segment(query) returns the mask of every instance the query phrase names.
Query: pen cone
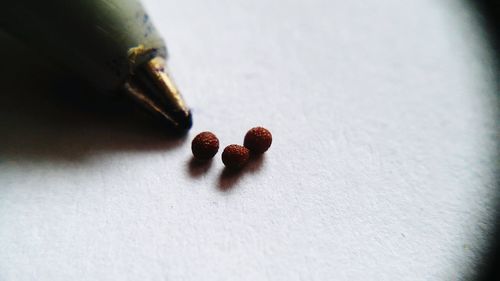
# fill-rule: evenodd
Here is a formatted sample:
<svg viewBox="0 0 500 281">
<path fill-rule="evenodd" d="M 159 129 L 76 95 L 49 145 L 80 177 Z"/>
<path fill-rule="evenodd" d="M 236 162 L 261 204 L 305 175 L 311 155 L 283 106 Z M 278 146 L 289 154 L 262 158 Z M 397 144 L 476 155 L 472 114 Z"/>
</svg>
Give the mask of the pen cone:
<svg viewBox="0 0 500 281">
<path fill-rule="evenodd" d="M 186 106 L 182 97 L 172 81 L 166 70 L 165 60 L 160 57 L 155 57 L 142 65 L 138 66 L 130 77 L 124 84 L 124 88 L 125 92 L 148 111 L 165 123 L 168 126 L 180 132 L 184 132 L 190 129 L 192 125 L 192 118 L 190 110 Z"/>
</svg>

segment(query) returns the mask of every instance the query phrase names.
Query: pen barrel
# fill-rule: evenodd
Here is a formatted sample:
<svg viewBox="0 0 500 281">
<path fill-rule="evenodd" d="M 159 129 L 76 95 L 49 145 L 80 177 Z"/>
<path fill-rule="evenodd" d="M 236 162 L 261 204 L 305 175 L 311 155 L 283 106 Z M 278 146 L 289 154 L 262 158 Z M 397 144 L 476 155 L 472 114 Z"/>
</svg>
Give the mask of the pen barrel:
<svg viewBox="0 0 500 281">
<path fill-rule="evenodd" d="M 100 91 L 111 93 L 122 87 L 126 79 L 133 73 L 135 68 L 154 57 L 167 57 L 166 47 L 140 2 L 133 0 L 52 0 L 48 1 L 30 0 L 16 0 L 3 2 L 0 11 L 0 27 L 12 36 L 27 44 L 30 48 L 45 54 L 58 62 L 69 70 L 84 78 Z"/>
</svg>

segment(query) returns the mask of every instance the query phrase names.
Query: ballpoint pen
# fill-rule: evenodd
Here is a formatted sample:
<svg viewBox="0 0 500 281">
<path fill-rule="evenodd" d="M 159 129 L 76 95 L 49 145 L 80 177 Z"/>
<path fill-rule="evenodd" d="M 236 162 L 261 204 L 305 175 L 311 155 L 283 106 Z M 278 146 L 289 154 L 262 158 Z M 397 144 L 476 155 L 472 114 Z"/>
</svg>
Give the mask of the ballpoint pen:
<svg viewBox="0 0 500 281">
<path fill-rule="evenodd" d="M 48 0 L 44 1 L 32 0 L 13 0 L 3 2 L 0 9 L 0 28 L 29 47 L 46 55 L 93 86 L 99 94 L 105 95 L 122 94 L 130 97 L 155 116 L 177 131 L 188 131 L 192 124 L 191 113 L 169 75 L 166 66 L 167 50 L 163 40 L 153 25 L 150 18 L 138 0 Z"/>
</svg>

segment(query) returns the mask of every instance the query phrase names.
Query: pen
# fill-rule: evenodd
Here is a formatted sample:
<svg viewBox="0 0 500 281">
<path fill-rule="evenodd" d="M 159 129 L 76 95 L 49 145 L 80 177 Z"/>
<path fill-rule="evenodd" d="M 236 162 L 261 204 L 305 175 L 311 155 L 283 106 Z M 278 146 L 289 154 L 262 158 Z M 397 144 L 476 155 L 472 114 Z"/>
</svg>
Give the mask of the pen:
<svg viewBox="0 0 500 281">
<path fill-rule="evenodd" d="M 150 18 L 138 0 L 12 0 L 3 2 L 0 11 L 0 28 L 20 41 L 53 59 L 66 69 L 82 78 L 96 89 L 102 95 L 122 94 L 128 96 L 171 128 L 183 132 L 189 130 L 192 125 L 191 113 L 173 82 L 166 68 L 167 50 L 163 40 L 153 25 Z"/>
</svg>

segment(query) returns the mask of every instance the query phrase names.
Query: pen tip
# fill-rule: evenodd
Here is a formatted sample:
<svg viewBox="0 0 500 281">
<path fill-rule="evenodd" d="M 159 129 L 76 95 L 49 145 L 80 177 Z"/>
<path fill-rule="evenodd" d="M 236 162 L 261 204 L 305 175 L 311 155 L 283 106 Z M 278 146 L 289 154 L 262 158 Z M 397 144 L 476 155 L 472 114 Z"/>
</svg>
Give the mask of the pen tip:
<svg viewBox="0 0 500 281">
<path fill-rule="evenodd" d="M 182 133 L 186 132 L 191 129 L 193 123 L 192 120 L 192 115 L 190 110 L 189 109 L 186 113 L 182 112 L 182 118 L 180 115 L 177 119 L 177 121 L 175 125 L 175 130 Z"/>
<path fill-rule="evenodd" d="M 165 62 L 164 58 L 156 57 L 136 69 L 133 75 L 125 82 L 124 86 L 125 92 L 144 108 L 155 116 L 170 128 L 179 133 L 186 133 L 192 126 L 192 114 L 185 104 L 185 103 L 166 70 Z"/>
</svg>

